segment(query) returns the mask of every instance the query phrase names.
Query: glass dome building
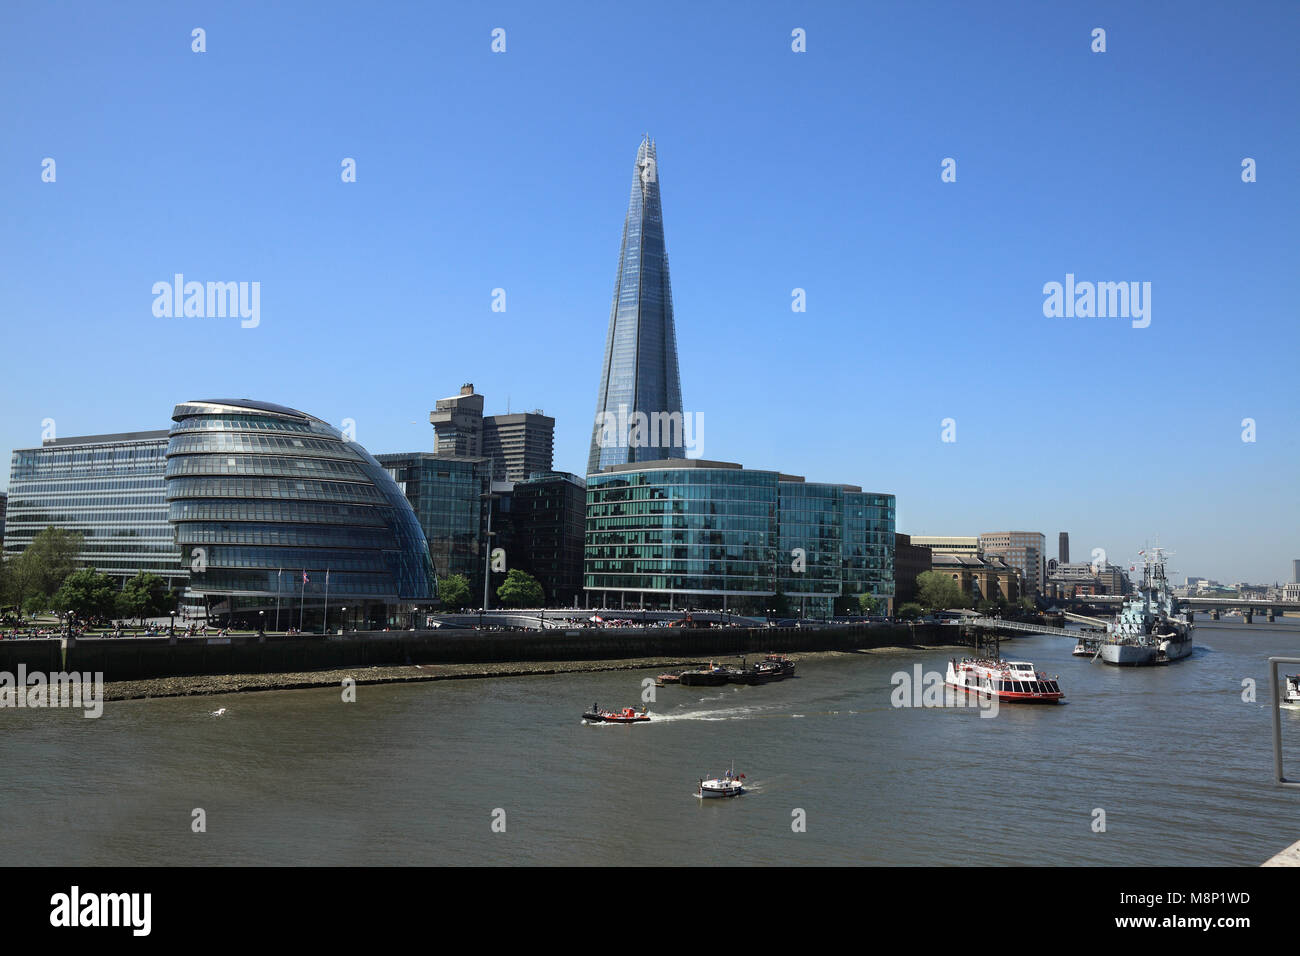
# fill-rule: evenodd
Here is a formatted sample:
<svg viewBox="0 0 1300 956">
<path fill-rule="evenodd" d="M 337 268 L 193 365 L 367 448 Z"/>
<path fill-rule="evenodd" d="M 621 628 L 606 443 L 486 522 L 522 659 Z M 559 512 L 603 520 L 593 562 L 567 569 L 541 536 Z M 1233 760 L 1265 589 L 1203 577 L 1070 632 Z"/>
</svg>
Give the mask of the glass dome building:
<svg viewBox="0 0 1300 956">
<path fill-rule="evenodd" d="M 166 493 L 169 521 L 191 577 L 184 603 L 205 606 L 214 619 L 266 630 L 341 628 L 411 627 L 416 621 L 416 612 L 435 603 L 436 591 L 426 539 L 411 506 L 391 476 L 365 449 L 322 420 L 293 409 L 264 402 L 224 399 L 186 402 L 175 406 L 166 455 Z"/>
</svg>

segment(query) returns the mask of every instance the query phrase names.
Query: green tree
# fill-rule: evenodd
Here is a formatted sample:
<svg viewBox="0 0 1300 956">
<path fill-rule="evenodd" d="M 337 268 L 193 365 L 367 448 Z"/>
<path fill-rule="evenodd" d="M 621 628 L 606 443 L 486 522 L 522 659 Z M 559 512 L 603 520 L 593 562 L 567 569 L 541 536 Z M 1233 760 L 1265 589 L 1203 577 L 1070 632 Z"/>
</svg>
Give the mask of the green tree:
<svg viewBox="0 0 1300 956">
<path fill-rule="evenodd" d="M 122 592 L 118 595 L 117 606 L 124 617 L 135 617 L 139 619 L 164 615 L 174 608 L 173 595 L 169 592 L 163 579 L 152 573 L 142 571 L 125 583 Z"/>
<path fill-rule="evenodd" d="M 47 607 L 51 597 L 76 567 L 77 559 L 84 545 L 84 537 L 82 533 L 50 526 L 37 534 L 30 545 L 13 561 L 10 570 L 10 595 L 12 602 L 25 608 L 30 598 L 40 598 Z"/>
<path fill-rule="evenodd" d="M 85 619 L 111 616 L 114 610 L 116 594 L 111 580 L 93 568 L 81 568 L 68 575 L 54 595 L 53 602 L 56 610 L 60 613 L 70 609 L 78 618 Z"/>
<path fill-rule="evenodd" d="M 861 615 L 870 615 L 875 613 L 880 604 L 879 599 L 873 595 L 865 593 L 858 596 L 858 603 Z"/>
<path fill-rule="evenodd" d="M 464 575 L 456 574 L 445 578 L 439 579 L 437 583 L 438 595 L 444 609 L 456 611 L 468 607 L 470 602 L 470 589 L 468 580 Z"/>
<path fill-rule="evenodd" d="M 544 607 L 545 599 L 544 590 L 538 581 L 531 575 L 519 569 L 511 569 L 505 581 L 495 592 L 502 606 L 507 607 Z"/>
<path fill-rule="evenodd" d="M 962 591 L 958 583 L 948 575 L 942 572 L 928 571 L 917 576 L 918 596 L 918 603 L 930 611 L 952 608 L 964 608 L 970 605 L 968 598 Z"/>
<path fill-rule="evenodd" d="M 913 620 L 923 615 L 924 611 L 921 605 L 913 602 L 909 602 L 900 606 L 896 615 L 899 619 L 906 620 Z"/>
</svg>

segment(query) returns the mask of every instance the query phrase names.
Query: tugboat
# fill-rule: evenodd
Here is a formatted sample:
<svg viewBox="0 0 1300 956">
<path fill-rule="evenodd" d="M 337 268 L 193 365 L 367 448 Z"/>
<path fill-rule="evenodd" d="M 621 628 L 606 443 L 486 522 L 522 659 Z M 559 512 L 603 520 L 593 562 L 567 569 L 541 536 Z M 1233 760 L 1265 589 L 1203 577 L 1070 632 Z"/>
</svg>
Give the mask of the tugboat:
<svg viewBox="0 0 1300 956">
<path fill-rule="evenodd" d="M 626 707 L 619 711 L 607 711 L 599 709 L 598 704 L 593 704 L 591 711 L 583 714 L 583 720 L 592 723 L 606 722 L 613 723 L 630 724 L 650 721 L 650 717 L 645 707 L 639 712 L 630 707 Z"/>
<path fill-rule="evenodd" d="M 723 777 L 712 779 L 701 779 L 698 786 L 697 795 L 702 799 L 735 797 L 743 794 L 747 791 L 740 781 L 746 778 L 744 774 L 735 775 L 734 766 Z"/>
<path fill-rule="evenodd" d="M 1140 666 L 1167 663 L 1190 655 L 1193 648 L 1192 633 L 1194 626 L 1178 619 L 1179 603 L 1169 586 L 1165 571 L 1167 551 L 1156 547 L 1140 553 L 1144 560 L 1143 581 L 1137 595 L 1125 601 L 1115 619 L 1107 625 L 1107 630 L 1099 645 L 1099 653 L 1103 662 L 1118 666 Z"/>
</svg>

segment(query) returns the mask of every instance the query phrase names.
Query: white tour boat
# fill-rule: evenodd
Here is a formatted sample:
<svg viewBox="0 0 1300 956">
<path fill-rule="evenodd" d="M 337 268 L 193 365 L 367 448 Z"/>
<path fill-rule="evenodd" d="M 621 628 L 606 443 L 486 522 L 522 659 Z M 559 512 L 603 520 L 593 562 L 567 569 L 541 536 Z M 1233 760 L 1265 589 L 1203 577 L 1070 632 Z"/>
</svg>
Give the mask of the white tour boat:
<svg viewBox="0 0 1300 956">
<path fill-rule="evenodd" d="M 1050 677 L 1034 669 L 1032 663 L 1005 661 L 997 658 L 980 657 L 949 661 L 945 683 L 951 687 L 987 697 L 995 696 L 1002 703 L 1057 703 L 1063 698 L 1056 675 Z"/>
</svg>

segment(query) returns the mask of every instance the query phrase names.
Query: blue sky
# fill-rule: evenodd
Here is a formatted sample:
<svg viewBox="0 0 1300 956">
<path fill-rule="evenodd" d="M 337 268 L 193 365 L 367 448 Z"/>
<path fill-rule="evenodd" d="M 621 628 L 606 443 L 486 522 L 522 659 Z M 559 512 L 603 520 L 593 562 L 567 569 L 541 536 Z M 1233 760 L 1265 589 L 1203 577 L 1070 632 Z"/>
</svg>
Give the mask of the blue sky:
<svg viewBox="0 0 1300 956">
<path fill-rule="evenodd" d="M 336 423 L 355 419 L 358 439 L 373 453 L 430 448 L 432 402 L 472 380 L 493 412 L 540 408 L 557 419 L 555 466 L 583 470 L 633 162 L 642 132 L 656 138 L 686 409 L 705 415 L 704 456 L 897 494 L 899 530 L 926 535 L 1008 530 L 1070 531 L 1075 556 L 1099 546 L 1124 563 L 1158 534 L 1178 573 L 1272 582 L 1298 557 L 1296 328 L 1300 70 L 1294 53 L 1298 3 L 950 3 L 739 4 L 7 4 L 0 14 L 0 256 L 0 306 L 4 319 L 0 451 L 39 444 L 42 419 L 53 418 L 61 436 L 168 426 L 171 405 L 190 398 L 252 397 L 289 404 Z M 155 318 L 151 287 L 180 271 L 190 280 L 261 282 L 261 325 L 243 329 L 236 318 Z M 1043 285 L 1070 273 L 1083 280 L 1151 282 L 1151 322 L 1043 317 Z M 357 160 L 357 183 L 340 182 L 342 158 Z M 1258 182 L 1241 182 L 1242 158 L 1257 160 Z M 940 182 L 943 158 L 957 160 L 957 182 Z M 791 313 L 793 288 L 806 289 L 807 313 Z M 1106 29 L 1106 53 L 1090 52 L 1093 28 Z M 792 29 L 807 31 L 807 53 L 791 52 Z M 491 312 L 492 289 L 506 289 L 506 313 Z M 193 28 L 205 29 L 207 52 L 191 52 Z M 495 27 L 506 29 L 506 53 L 490 51 Z M 956 442 L 941 442 L 942 419 L 956 420 Z M 1242 418 L 1256 420 L 1257 441 L 1242 442 Z M 56 182 L 41 182 L 43 158 L 56 160 Z"/>
</svg>

